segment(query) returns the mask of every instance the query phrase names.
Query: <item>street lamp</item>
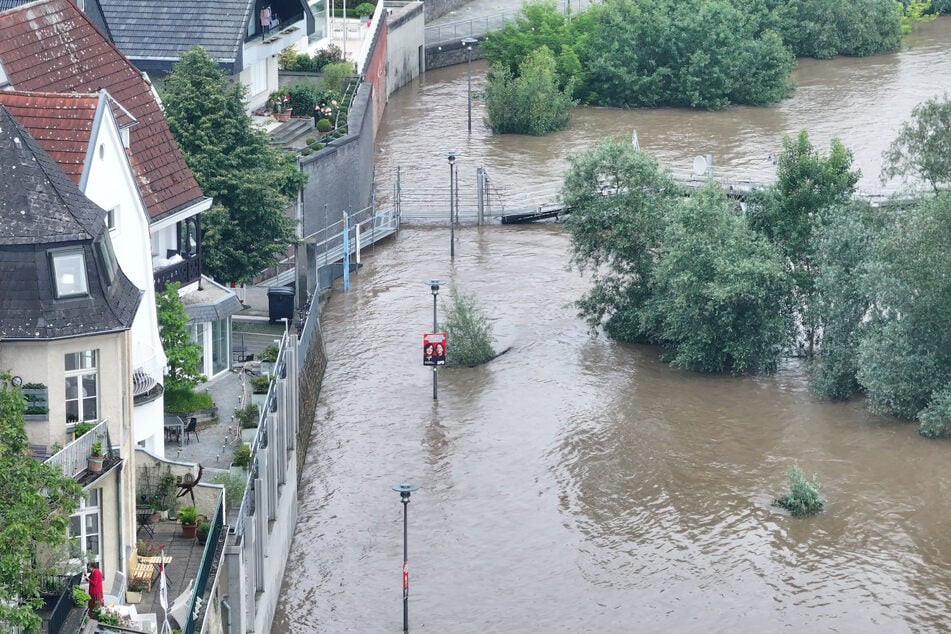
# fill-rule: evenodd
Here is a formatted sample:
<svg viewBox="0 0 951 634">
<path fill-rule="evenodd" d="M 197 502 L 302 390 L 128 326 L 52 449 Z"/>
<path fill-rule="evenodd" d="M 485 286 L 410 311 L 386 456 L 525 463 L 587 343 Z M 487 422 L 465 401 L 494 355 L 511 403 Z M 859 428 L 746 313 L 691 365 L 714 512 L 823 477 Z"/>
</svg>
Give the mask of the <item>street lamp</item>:
<svg viewBox="0 0 951 634">
<path fill-rule="evenodd" d="M 445 153 L 448 159 L 450 170 L 450 210 L 451 248 L 450 252 L 451 258 L 454 258 L 454 224 L 455 220 L 454 209 L 454 186 L 454 164 L 456 157 L 456 150 L 450 150 Z"/>
<path fill-rule="evenodd" d="M 424 282 L 430 287 L 433 298 L 433 334 L 438 330 L 437 315 L 437 298 L 440 285 L 444 285 L 444 282 L 438 279 L 431 279 Z M 438 366 L 433 364 L 433 399 L 437 400 L 438 392 L 437 383 L 438 371 Z"/>
<path fill-rule="evenodd" d="M 403 631 L 408 633 L 408 590 L 409 586 L 408 565 L 407 538 L 407 509 L 410 499 L 411 493 L 419 488 L 417 485 L 409 483 L 402 483 L 391 487 L 400 494 L 401 501 L 403 505 L 403 561 L 402 576 L 403 598 Z"/>
<path fill-rule="evenodd" d="M 468 37 L 462 40 L 462 44 L 467 47 L 467 68 L 468 90 L 467 94 L 468 98 L 468 132 L 471 133 L 472 127 L 472 101 L 471 96 L 472 92 L 471 71 L 471 61 L 472 45 L 479 42 L 476 38 Z"/>
</svg>

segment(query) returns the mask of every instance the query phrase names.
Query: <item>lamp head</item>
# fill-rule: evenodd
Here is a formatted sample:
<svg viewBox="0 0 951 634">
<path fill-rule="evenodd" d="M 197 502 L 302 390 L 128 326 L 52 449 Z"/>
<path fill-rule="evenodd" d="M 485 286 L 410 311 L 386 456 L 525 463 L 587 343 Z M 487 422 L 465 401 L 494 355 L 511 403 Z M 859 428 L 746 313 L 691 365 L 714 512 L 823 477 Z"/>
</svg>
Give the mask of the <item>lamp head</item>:
<svg viewBox="0 0 951 634">
<path fill-rule="evenodd" d="M 431 290 L 434 295 L 438 293 L 440 285 L 442 285 L 445 283 L 441 280 L 437 279 L 431 279 L 424 282 L 424 283 L 430 286 Z"/>
<path fill-rule="evenodd" d="M 411 493 L 419 489 L 417 485 L 410 483 L 401 483 L 392 487 L 392 489 L 400 494 L 401 500 L 404 504 L 408 503 Z"/>
<path fill-rule="evenodd" d="M 452 165 L 454 162 L 456 158 L 456 151 L 454 150 L 450 150 L 445 153 L 447 157 L 450 165 Z"/>
</svg>

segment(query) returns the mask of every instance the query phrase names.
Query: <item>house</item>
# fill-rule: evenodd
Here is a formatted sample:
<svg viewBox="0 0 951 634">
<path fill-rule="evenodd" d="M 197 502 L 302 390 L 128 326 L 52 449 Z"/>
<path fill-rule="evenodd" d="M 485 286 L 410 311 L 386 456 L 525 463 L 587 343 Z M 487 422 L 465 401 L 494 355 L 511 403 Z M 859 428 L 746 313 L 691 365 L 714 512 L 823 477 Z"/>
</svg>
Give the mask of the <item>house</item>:
<svg viewBox="0 0 951 634">
<path fill-rule="evenodd" d="M 70 527 L 89 559 L 100 561 L 107 570 L 123 569 L 126 545 L 134 542 L 135 516 L 122 510 L 135 495 L 135 482 L 123 468 L 133 457 L 132 412 L 133 369 L 131 359 L 133 324 L 143 296 L 118 264 L 105 220 L 107 212 L 90 201 L 7 109 L 0 104 L 0 215 L 0 359 L 0 366 L 12 370 L 13 382 L 26 388 L 30 405 L 26 431 L 38 457 L 54 462 L 82 483 L 85 492 Z M 102 443 L 106 456 L 99 473 L 88 460 L 95 442 Z M 82 422 L 90 430 L 74 441 L 74 429 Z"/>
<path fill-rule="evenodd" d="M 270 93 L 278 88 L 278 53 L 291 45 L 305 51 L 310 38 L 321 38 L 326 31 L 326 0 L 320 0 L 310 6 L 303 0 L 158 0 L 147 2 L 132 0 L 97 0 L 110 38 L 137 67 L 158 81 L 171 70 L 183 51 L 196 46 L 204 47 L 220 65 L 223 71 L 248 88 L 246 97 L 249 109 L 256 109 L 264 105 Z M 270 16 L 269 27 L 262 26 L 262 16 Z M 93 0 L 86 0 L 87 12 L 93 11 L 89 5 Z"/>
<path fill-rule="evenodd" d="M 134 442 L 158 455 L 164 455 L 164 425 L 163 372 L 167 361 L 159 335 L 150 249 L 149 219 L 141 198 L 126 151 L 129 140 L 129 130 L 138 122 L 104 90 L 97 94 L 0 91 L 0 102 L 29 131 L 36 141 L 90 200 L 106 210 L 105 219 L 119 266 L 144 294 L 132 326 L 132 344 L 134 423 Z"/>
<path fill-rule="evenodd" d="M 206 376 L 227 372 L 230 366 L 230 314 L 242 307 L 234 294 L 223 298 L 216 284 L 204 284 L 201 272 L 201 237 L 200 214 L 210 208 L 211 200 L 204 196 L 179 149 L 165 120 L 154 88 L 146 76 L 125 57 L 78 7 L 68 0 L 39 0 L 0 12 L 0 90 L 31 92 L 98 94 L 103 88 L 120 108 L 114 108 L 122 135 L 127 134 L 126 150 L 141 200 L 148 215 L 151 238 L 150 252 L 155 289 L 161 291 L 170 282 L 181 282 L 180 295 L 194 317 L 188 327 L 202 347 Z M 120 207 L 117 218 L 124 212 Z"/>
</svg>

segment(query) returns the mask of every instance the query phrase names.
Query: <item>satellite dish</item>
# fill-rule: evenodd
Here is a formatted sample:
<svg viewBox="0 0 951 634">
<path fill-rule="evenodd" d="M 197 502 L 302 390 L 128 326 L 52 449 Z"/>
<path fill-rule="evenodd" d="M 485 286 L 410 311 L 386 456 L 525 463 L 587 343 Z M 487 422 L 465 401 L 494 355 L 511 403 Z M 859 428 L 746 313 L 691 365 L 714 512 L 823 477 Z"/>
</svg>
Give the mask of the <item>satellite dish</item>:
<svg viewBox="0 0 951 634">
<path fill-rule="evenodd" d="M 705 157 L 701 156 L 696 156 L 693 161 L 693 165 L 692 169 L 695 176 L 704 176 L 707 172 L 707 161 Z"/>
</svg>

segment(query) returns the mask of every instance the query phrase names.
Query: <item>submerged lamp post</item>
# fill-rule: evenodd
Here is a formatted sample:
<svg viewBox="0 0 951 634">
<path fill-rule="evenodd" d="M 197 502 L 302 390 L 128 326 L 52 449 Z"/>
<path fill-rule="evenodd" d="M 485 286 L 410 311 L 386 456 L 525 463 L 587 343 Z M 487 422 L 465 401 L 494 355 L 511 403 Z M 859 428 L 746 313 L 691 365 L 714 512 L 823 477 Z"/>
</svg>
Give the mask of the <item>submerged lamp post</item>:
<svg viewBox="0 0 951 634">
<path fill-rule="evenodd" d="M 445 153 L 448 159 L 450 170 L 450 225 L 451 247 L 450 252 L 451 258 L 454 258 L 454 224 L 455 220 L 454 209 L 454 189 L 455 185 L 454 178 L 454 164 L 456 157 L 456 150 L 450 150 Z"/>
<path fill-rule="evenodd" d="M 425 282 L 430 288 L 433 298 L 433 330 L 434 334 L 438 330 L 437 315 L 437 299 L 440 286 L 444 284 L 444 282 L 438 279 L 430 279 Z M 438 366 L 433 364 L 433 399 L 437 401 L 438 391 L 437 384 L 438 370 Z"/>
<path fill-rule="evenodd" d="M 478 39 L 470 37 L 462 39 L 462 43 L 467 49 L 467 79 L 468 83 L 467 98 L 468 122 L 468 132 L 471 133 L 472 127 L 472 93 L 471 70 L 471 62 L 472 46 L 478 42 Z"/>
<path fill-rule="evenodd" d="M 403 559 L 402 578 L 403 600 L 403 631 L 408 632 L 408 590 L 409 586 L 408 565 L 407 536 L 407 509 L 410 499 L 411 493 L 419 488 L 417 485 L 409 483 L 402 483 L 392 487 L 392 489 L 400 494 L 401 501 L 403 505 Z"/>
</svg>

